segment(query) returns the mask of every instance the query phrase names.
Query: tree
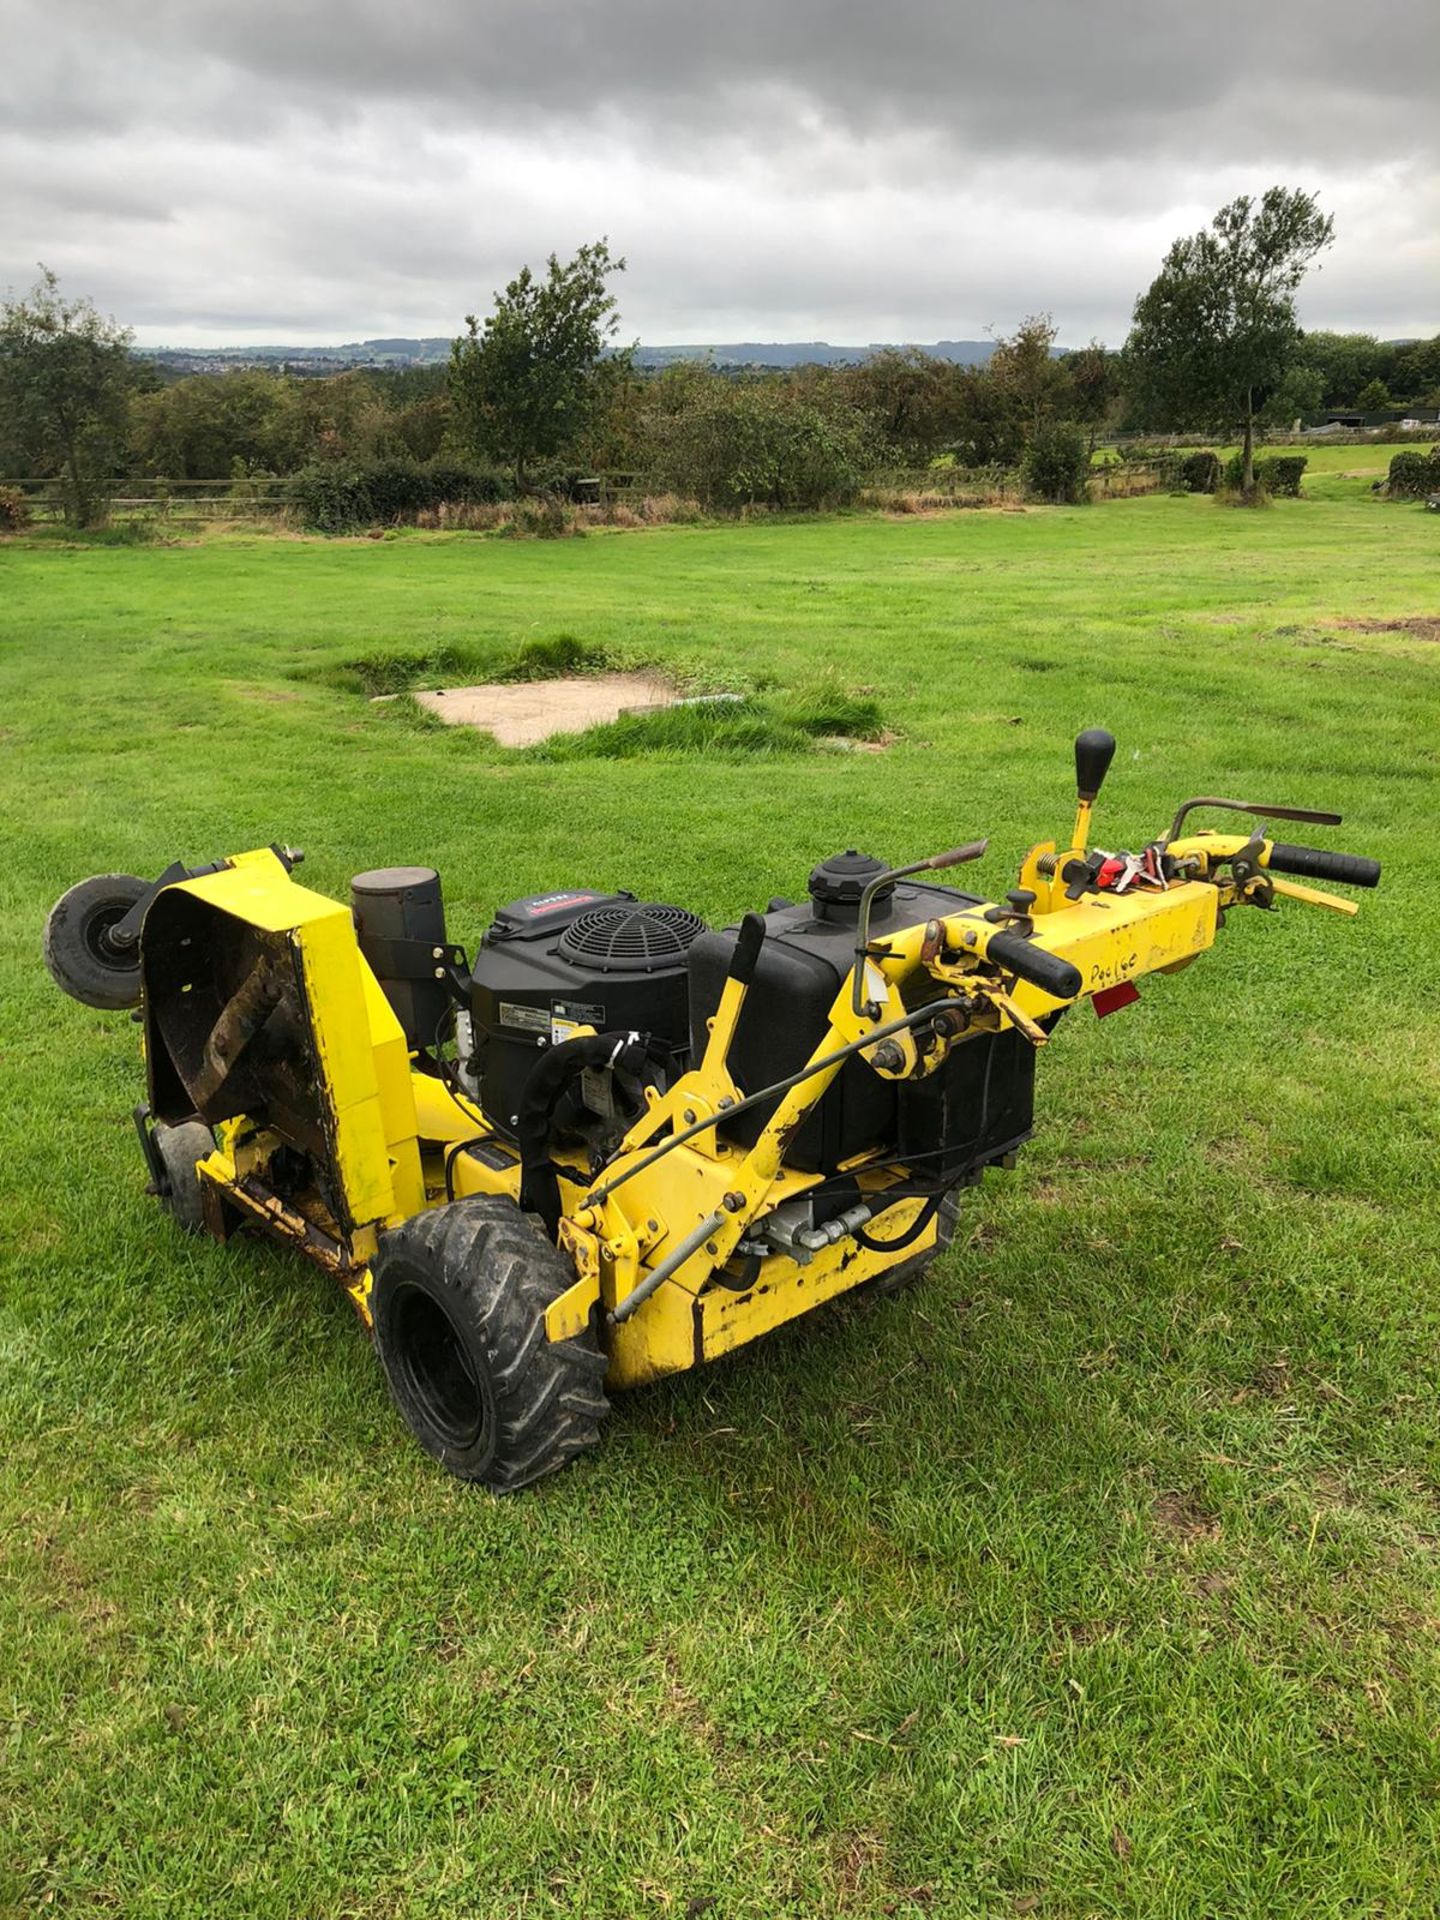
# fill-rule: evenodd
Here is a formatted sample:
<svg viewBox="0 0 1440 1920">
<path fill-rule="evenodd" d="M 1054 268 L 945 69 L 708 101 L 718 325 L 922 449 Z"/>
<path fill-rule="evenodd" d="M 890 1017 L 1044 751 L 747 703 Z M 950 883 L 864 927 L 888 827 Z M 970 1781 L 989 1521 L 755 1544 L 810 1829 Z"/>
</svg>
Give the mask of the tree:
<svg viewBox="0 0 1440 1920">
<path fill-rule="evenodd" d="M 42 267 L 40 279 L 25 297 L 9 296 L 0 307 L 0 413 L 9 454 L 37 477 L 59 477 L 64 516 L 73 526 L 90 527 L 102 520 L 121 461 L 134 376 L 130 331 L 103 317 L 88 299 L 65 300 L 55 274 Z"/>
<path fill-rule="evenodd" d="M 832 382 L 842 399 L 873 420 L 887 447 L 900 462 L 924 464 L 954 437 L 960 420 L 955 367 L 912 347 L 878 349 L 860 363 L 834 370 Z"/>
<path fill-rule="evenodd" d="M 1007 403 L 1026 441 L 1060 410 L 1068 381 L 1062 363 L 1052 355 L 1056 330 L 1048 313 L 1025 317 L 1014 335 L 998 338 L 986 370 Z"/>
<path fill-rule="evenodd" d="M 473 314 L 466 317 L 467 333 L 453 343 L 450 367 L 451 391 L 459 434 L 474 450 L 513 462 L 518 489 L 525 489 L 527 466 L 570 449 L 585 430 L 606 390 L 607 366 L 618 360 L 628 369 L 628 354 L 607 355 L 607 344 L 617 331 L 616 300 L 605 288 L 609 276 L 624 269 L 625 260 L 612 258 L 605 238 L 583 247 L 564 265 L 552 253 L 544 278 L 535 277 L 527 265 L 497 298 L 482 328 Z"/>
<path fill-rule="evenodd" d="M 953 448 L 957 461 L 965 467 L 1012 466 L 1019 458 L 1023 447 L 1020 426 L 1006 393 L 985 367 L 967 366 L 956 369 L 955 388 L 957 415 Z"/>
<path fill-rule="evenodd" d="M 1089 451 L 1093 454 L 1098 431 L 1116 407 L 1120 397 L 1118 370 L 1119 356 L 1109 352 L 1100 341 L 1092 339 L 1087 346 L 1063 355 L 1059 364 L 1068 385 L 1068 415 L 1087 429 Z"/>
<path fill-rule="evenodd" d="M 1421 340 L 1395 350 L 1394 364 L 1388 383 L 1391 393 L 1405 400 L 1417 400 L 1428 405 L 1436 404 L 1433 399 L 1425 399 L 1440 383 L 1440 333 L 1428 340 Z"/>
<path fill-rule="evenodd" d="M 1391 395 L 1384 381 L 1378 378 L 1369 381 L 1357 397 L 1356 406 L 1363 412 L 1372 412 L 1386 409 L 1391 406 Z"/>
<path fill-rule="evenodd" d="M 1316 413 L 1322 404 L 1323 378 L 1318 368 L 1296 361 L 1286 371 L 1280 382 L 1269 395 L 1258 417 L 1267 428 L 1289 429 L 1306 415 Z"/>
<path fill-rule="evenodd" d="M 1392 383 L 1399 350 L 1393 345 L 1364 334 L 1342 334 L 1321 330 L 1307 333 L 1299 352 L 1299 358 L 1305 366 L 1316 370 L 1322 378 L 1321 404 L 1328 408 L 1351 407 L 1369 380 L 1376 378 L 1383 380 L 1395 391 L 1401 390 Z"/>
<path fill-rule="evenodd" d="M 1243 195 L 1217 212 L 1208 229 L 1175 240 L 1155 281 L 1137 301 L 1126 351 L 1132 377 L 1145 400 L 1153 425 L 1243 431 L 1242 484 L 1246 498 L 1254 497 L 1254 438 L 1257 413 L 1297 355 L 1301 339 L 1293 298 L 1309 264 L 1333 239 L 1333 222 L 1304 191 L 1271 187 L 1258 203 Z"/>
<path fill-rule="evenodd" d="M 1030 491 L 1046 501 L 1056 504 L 1078 504 L 1086 501 L 1092 451 L 1083 428 L 1075 424 L 1050 422 L 1043 425 L 1029 438 L 1023 458 L 1024 479 Z"/>
</svg>

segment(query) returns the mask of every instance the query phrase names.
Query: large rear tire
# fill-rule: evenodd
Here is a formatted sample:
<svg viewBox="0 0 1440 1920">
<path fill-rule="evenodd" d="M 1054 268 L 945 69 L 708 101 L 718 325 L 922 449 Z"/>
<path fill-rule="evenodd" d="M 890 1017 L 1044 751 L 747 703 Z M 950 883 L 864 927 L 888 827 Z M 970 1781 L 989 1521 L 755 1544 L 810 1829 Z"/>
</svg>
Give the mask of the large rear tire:
<svg viewBox="0 0 1440 1920">
<path fill-rule="evenodd" d="M 609 1409 L 602 1385 L 607 1363 L 593 1328 L 570 1340 L 551 1344 L 546 1335 L 544 1311 L 576 1278 L 568 1260 L 509 1199 L 478 1195 L 426 1211 L 385 1235 L 374 1268 L 371 1300 L 376 1345 L 397 1408 L 422 1446 L 456 1476 L 501 1491 L 514 1491 L 557 1469 L 597 1442 L 599 1423 Z"/>
<path fill-rule="evenodd" d="M 103 1010 L 120 1010 L 137 1006 L 141 996 L 141 975 L 138 942 L 124 949 L 110 947 L 108 935 L 150 889 L 151 883 L 133 875 L 113 874 L 93 877 L 70 888 L 53 907 L 45 925 L 43 949 L 46 966 L 61 989 L 84 1005 Z"/>
</svg>

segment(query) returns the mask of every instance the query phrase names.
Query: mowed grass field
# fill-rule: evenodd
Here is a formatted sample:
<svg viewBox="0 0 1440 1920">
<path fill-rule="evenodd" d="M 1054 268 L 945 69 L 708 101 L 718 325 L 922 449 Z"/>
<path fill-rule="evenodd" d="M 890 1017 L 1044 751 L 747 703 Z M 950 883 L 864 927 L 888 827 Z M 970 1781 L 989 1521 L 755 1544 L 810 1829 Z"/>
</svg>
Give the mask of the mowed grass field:
<svg viewBox="0 0 1440 1920">
<path fill-rule="evenodd" d="M 1368 497 L 1367 448 L 1344 454 L 1308 499 L 1252 514 L 1162 497 L 1095 508 L 665 530 L 547 544 L 446 537 L 329 543 L 261 538 L 143 549 L 0 546 L 0 1911 L 84 1916 L 545 1917 L 1434 1915 L 1440 1903 L 1440 893 L 1435 880 L 1440 729 L 1440 525 Z M 144 1090 L 133 1025 L 62 999 L 39 962 L 44 913 L 74 879 L 287 840 L 308 848 L 307 883 L 342 894 L 353 870 L 407 861 L 441 868 L 454 936 L 472 947 L 495 905 L 526 892 L 587 882 L 689 904 L 717 922 L 802 887 L 816 858 L 855 845 L 900 861 L 989 832 L 978 884 L 1001 894 L 1026 846 L 1068 824 L 1073 733 L 1098 723 L 1121 741 L 1097 823 L 1101 845 L 1138 846 L 1188 794 L 1219 793 L 1341 810 L 1344 829 L 1287 831 L 1384 860 L 1385 882 L 1354 921 L 1297 907 L 1233 915 L 1214 952 L 1110 1020 L 1072 1014 L 1038 1064 L 1037 1137 L 1017 1168 L 968 1197 L 957 1245 L 916 1290 L 826 1310 L 724 1364 L 619 1400 L 600 1451 L 522 1497 L 500 1502 L 448 1479 L 409 1442 L 351 1310 L 323 1276 L 270 1245 L 187 1242 L 148 1199 L 128 1111 Z M 342 689 L 343 665 L 382 652 L 507 651 L 562 634 L 704 685 L 870 688 L 895 739 L 886 751 L 531 760 Z"/>
</svg>

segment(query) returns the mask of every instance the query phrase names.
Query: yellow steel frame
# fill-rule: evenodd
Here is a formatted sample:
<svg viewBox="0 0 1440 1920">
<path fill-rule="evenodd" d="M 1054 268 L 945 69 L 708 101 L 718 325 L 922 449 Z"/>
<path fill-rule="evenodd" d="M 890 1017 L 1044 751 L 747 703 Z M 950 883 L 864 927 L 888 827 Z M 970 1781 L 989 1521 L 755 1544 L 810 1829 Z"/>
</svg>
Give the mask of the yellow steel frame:
<svg viewBox="0 0 1440 1920">
<path fill-rule="evenodd" d="M 956 1046 L 1015 1026 L 1043 1045 L 1043 1020 L 1066 1004 L 988 960 L 989 944 L 1002 926 L 983 905 L 885 935 L 868 949 L 861 1012 L 846 981 L 804 1082 L 785 1094 L 753 1145 L 742 1149 L 709 1125 L 742 1097 L 727 1060 L 748 987 L 727 980 L 700 1061 L 667 1091 L 657 1092 L 596 1180 L 563 1182 L 560 1240 L 577 1277 L 546 1315 L 549 1338 L 565 1340 L 598 1315 L 604 1325 L 611 1386 L 631 1385 L 711 1359 L 928 1250 L 939 1230 L 933 1221 L 902 1254 L 868 1250 L 849 1238 L 801 1260 L 772 1252 L 749 1284 L 737 1249 L 756 1219 L 817 1182 L 786 1165 L 786 1147 L 841 1068 L 830 1056 L 906 1015 L 905 988 L 927 973 L 942 996 L 965 997 L 965 1014 L 919 1053 L 910 1032 L 894 1035 L 893 1051 L 860 1050 L 876 1071 L 896 1079 L 932 1073 Z M 275 1142 L 244 1120 L 226 1122 L 201 1175 L 232 1204 L 333 1267 L 368 1322 L 369 1262 L 385 1229 L 447 1198 L 485 1192 L 519 1198 L 520 1166 L 478 1109 L 410 1061 L 401 1028 L 357 946 L 348 910 L 298 885 L 272 852 L 238 855 L 224 871 L 177 884 L 218 911 L 289 942 L 300 975 L 327 1101 L 334 1178 L 346 1204 L 347 1226 L 300 1217 L 264 1193 L 263 1169 Z M 1072 963 L 1081 975 L 1080 998 L 1149 974 L 1178 969 L 1212 945 L 1222 910 L 1269 889 L 1345 910 L 1349 903 L 1268 875 L 1233 878 L 1224 866 L 1247 847 L 1263 870 L 1270 848 L 1240 835 L 1197 834 L 1168 847 L 1184 874 L 1162 890 L 1065 898 L 1061 869 L 1081 848 L 1034 847 L 1021 867 L 1021 882 L 1036 894 L 1032 944 Z M 612 1318 L 631 1293 L 708 1221 L 710 1229 L 630 1317 Z M 904 1176 L 861 1161 L 848 1169 L 872 1201 Z M 923 1202 L 908 1196 L 884 1210 L 884 1236 L 893 1239 L 914 1222 Z M 677 1132 L 699 1129 L 683 1142 L 656 1153 Z"/>
</svg>

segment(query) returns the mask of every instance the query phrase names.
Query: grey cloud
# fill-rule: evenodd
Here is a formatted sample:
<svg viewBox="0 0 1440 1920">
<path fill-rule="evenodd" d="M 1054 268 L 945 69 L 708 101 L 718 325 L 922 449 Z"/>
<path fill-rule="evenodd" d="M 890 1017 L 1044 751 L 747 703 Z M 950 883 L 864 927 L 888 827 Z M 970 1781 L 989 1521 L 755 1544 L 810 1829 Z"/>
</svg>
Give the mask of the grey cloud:
<svg viewBox="0 0 1440 1920">
<path fill-rule="evenodd" d="M 515 127 L 534 117 L 615 114 L 696 137 L 771 122 L 783 140 L 802 111 L 855 134 L 919 127 L 973 149 L 1097 155 L 1141 141 L 1147 149 L 1191 150 L 1198 134 L 1222 153 L 1238 133 L 1255 140 L 1273 129 L 1318 157 L 1358 151 L 1375 132 L 1426 143 L 1440 66 L 1440 12 L 1431 0 L 1206 0 L 893 0 L 885 7 L 806 0 L 731 0 L 725 7 L 662 0 L 415 0 L 403 7 L 389 1 L 176 0 L 136 8 L 106 0 L 74 0 L 58 11 L 10 0 L 9 10 L 30 25 L 10 37 L 12 110 L 57 128 L 120 127 L 135 105 L 167 106 L 188 122 L 233 99 L 270 119 L 292 100 L 341 118 L 370 102 L 396 100 Z"/>
<path fill-rule="evenodd" d="M 1431 0 L 1211 0 L 1203 7 L 1166 0 L 895 0 L 886 8 L 738 0 L 723 9 L 686 0 L 349 0 L 305 4 L 0 0 L 0 165 L 13 190 L 0 199 L 0 285 L 27 280 L 37 256 L 150 334 L 319 337 L 450 330 L 520 263 L 606 232 L 632 263 L 621 291 L 627 331 L 649 338 L 966 336 L 1049 307 L 1068 339 L 1118 335 L 1168 241 L 1234 193 L 1283 179 L 1314 188 L 1337 214 L 1341 241 L 1303 297 L 1310 322 L 1432 328 L 1440 285 L 1433 99 L 1440 88 L 1440 11 Z"/>
</svg>

